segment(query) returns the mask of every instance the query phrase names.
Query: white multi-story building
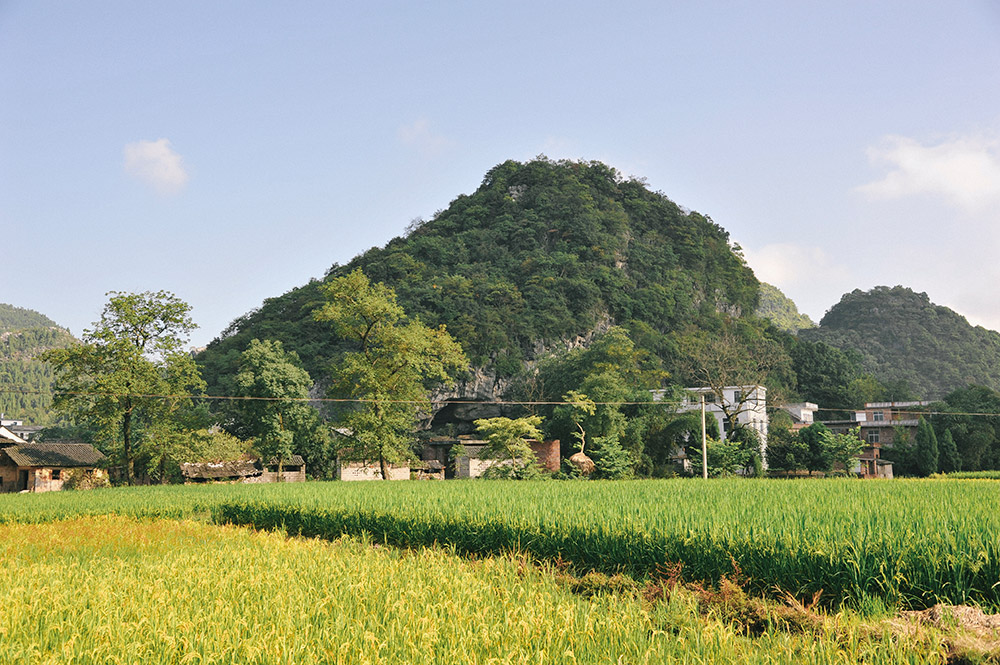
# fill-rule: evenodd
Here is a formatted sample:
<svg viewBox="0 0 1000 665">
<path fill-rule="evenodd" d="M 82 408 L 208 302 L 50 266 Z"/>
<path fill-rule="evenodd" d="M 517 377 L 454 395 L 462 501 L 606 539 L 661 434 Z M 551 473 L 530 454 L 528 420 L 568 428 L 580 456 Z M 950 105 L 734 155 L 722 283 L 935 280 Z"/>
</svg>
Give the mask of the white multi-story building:
<svg viewBox="0 0 1000 665">
<path fill-rule="evenodd" d="M 718 423 L 720 436 L 724 440 L 728 437 L 730 424 L 727 420 L 725 410 L 736 414 L 737 422 L 756 431 L 760 437 L 762 452 L 766 446 L 768 430 L 768 418 L 766 408 L 766 386 L 728 386 L 723 388 L 721 397 L 710 387 L 695 387 L 685 388 L 686 396 L 679 406 L 679 411 L 693 411 L 701 408 L 701 400 L 704 395 L 706 413 L 715 418 Z M 653 394 L 654 400 L 662 400 L 667 391 L 654 389 Z"/>
</svg>

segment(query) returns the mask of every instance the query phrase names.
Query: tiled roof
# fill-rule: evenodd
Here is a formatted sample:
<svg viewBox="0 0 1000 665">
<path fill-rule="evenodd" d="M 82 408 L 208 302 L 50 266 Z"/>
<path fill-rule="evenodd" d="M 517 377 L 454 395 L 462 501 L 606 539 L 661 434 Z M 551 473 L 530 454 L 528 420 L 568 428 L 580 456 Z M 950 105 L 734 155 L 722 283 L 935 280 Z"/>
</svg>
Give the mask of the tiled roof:
<svg viewBox="0 0 1000 665">
<path fill-rule="evenodd" d="M 252 476 L 259 476 L 261 472 L 252 460 L 239 460 L 230 462 L 212 463 L 181 463 L 180 468 L 183 476 L 191 479 L 207 479 L 242 478 Z"/>
<path fill-rule="evenodd" d="M 21 444 L 26 443 L 26 441 L 9 430 L 5 427 L 0 426 L 0 443 L 7 444 L 13 443 L 16 444 Z"/>
<path fill-rule="evenodd" d="M 283 467 L 294 466 L 303 466 L 305 463 L 304 459 L 301 455 L 293 454 L 290 458 L 283 460 L 282 465 Z M 268 467 L 278 467 L 278 458 L 272 458 L 269 463 Z"/>
<path fill-rule="evenodd" d="M 2 452 L 18 466 L 33 467 L 92 467 L 97 465 L 106 458 L 102 453 L 89 444 L 81 443 L 27 443 L 4 448 Z"/>
</svg>

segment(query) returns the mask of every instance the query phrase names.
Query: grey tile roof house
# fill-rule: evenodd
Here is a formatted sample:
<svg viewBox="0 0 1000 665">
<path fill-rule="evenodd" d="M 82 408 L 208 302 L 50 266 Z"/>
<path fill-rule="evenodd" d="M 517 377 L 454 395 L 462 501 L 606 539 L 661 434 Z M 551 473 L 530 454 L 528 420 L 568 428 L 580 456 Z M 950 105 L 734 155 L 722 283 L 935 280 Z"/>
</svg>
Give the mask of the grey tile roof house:
<svg viewBox="0 0 1000 665">
<path fill-rule="evenodd" d="M 20 443 L 0 447 L 0 491 L 6 492 L 29 491 L 36 492 L 61 490 L 64 482 L 63 471 L 70 469 L 83 469 L 93 473 L 106 457 L 88 443 Z"/>
</svg>

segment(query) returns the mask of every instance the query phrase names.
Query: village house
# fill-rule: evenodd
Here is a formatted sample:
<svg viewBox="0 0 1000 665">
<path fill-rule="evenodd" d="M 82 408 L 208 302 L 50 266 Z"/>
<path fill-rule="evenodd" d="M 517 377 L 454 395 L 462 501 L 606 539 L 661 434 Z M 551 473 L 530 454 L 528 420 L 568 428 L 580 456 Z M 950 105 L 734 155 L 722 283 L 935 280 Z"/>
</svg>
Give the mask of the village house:
<svg viewBox="0 0 1000 665">
<path fill-rule="evenodd" d="M 443 466 L 447 478 L 474 478 L 482 476 L 488 468 L 506 463 L 504 461 L 483 457 L 482 452 L 488 443 L 484 440 L 477 439 L 468 434 L 457 437 L 438 437 L 425 442 L 422 452 L 422 465 Z M 547 441 L 529 440 L 529 444 L 539 464 L 545 472 L 554 473 L 559 471 L 561 463 L 560 441 L 556 439 Z M 455 455 L 456 446 L 460 446 L 463 454 Z"/>
<path fill-rule="evenodd" d="M 723 388 L 721 397 L 710 387 L 693 387 L 685 388 L 685 398 L 678 407 L 678 412 L 699 411 L 704 397 L 706 415 L 713 417 L 717 421 L 721 439 L 725 441 L 730 433 L 730 424 L 726 418 L 725 411 L 736 412 L 736 420 L 738 424 L 756 431 L 760 438 L 762 450 L 766 447 L 769 420 L 766 409 L 766 386 L 728 386 Z M 652 390 L 653 401 L 662 401 L 666 390 Z"/>
<path fill-rule="evenodd" d="M 818 404 L 806 402 L 783 404 L 780 408 L 791 416 L 792 420 L 792 431 L 798 431 L 814 424 L 814 418 L 815 412 L 819 410 Z"/>
<path fill-rule="evenodd" d="M 91 445 L 84 443 L 37 443 L 25 441 L 5 427 L 0 426 L 0 492 L 36 492 L 57 491 L 62 489 L 68 472 L 79 470 L 89 474 L 101 475 L 105 472 L 97 467 L 106 457 Z"/>
<path fill-rule="evenodd" d="M 875 402 L 865 403 L 864 408 L 854 412 L 850 420 L 825 421 L 824 423 L 832 432 L 845 434 L 858 427 L 860 439 L 866 444 L 859 459 L 859 465 L 854 471 L 862 477 L 893 478 L 892 464 L 881 458 L 881 448 L 891 448 L 898 436 L 906 437 L 907 442 L 914 440 L 920 415 L 913 413 L 913 409 L 927 406 L 931 402 L 923 401 L 907 401 L 905 402 Z"/>
<path fill-rule="evenodd" d="M 379 464 L 356 461 L 342 460 L 338 458 L 336 468 L 336 479 L 346 481 L 359 481 L 382 480 Z M 389 464 L 387 480 L 408 480 L 411 476 L 410 465 L 405 463 Z"/>
<path fill-rule="evenodd" d="M 6 418 L 4 414 L 0 414 L 0 426 L 5 428 L 10 432 L 14 434 L 24 441 L 29 442 L 44 428 L 40 426 L 25 425 L 23 421 L 19 420 Z"/>
</svg>

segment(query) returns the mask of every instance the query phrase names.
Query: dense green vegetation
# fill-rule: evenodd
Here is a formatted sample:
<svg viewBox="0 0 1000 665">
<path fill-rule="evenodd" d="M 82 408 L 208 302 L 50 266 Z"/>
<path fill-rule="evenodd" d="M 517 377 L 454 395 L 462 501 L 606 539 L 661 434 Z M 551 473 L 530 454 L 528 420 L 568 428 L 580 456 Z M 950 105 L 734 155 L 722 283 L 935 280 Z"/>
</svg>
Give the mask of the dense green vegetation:
<svg viewBox="0 0 1000 665">
<path fill-rule="evenodd" d="M 951 391 L 974 384 L 1000 389 L 1000 333 L 969 325 L 965 318 L 946 307 L 934 305 L 925 293 L 916 293 L 908 288 L 878 286 L 867 292 L 857 290 L 845 295 L 822 319 L 818 328 L 802 331 L 799 336 L 810 341 L 820 341 L 838 348 L 859 352 L 863 369 L 885 384 L 896 384 L 895 399 L 905 399 L 911 395 L 923 399 L 941 398 Z"/>
<path fill-rule="evenodd" d="M 0 303 L 0 332 L 30 328 L 51 328 L 58 327 L 56 323 L 44 315 L 33 310 L 18 307 L 4 303 Z"/>
<path fill-rule="evenodd" d="M 759 317 L 769 320 L 779 329 L 795 335 L 799 330 L 816 326 L 809 316 L 799 312 L 795 303 L 776 287 L 771 284 L 760 282 L 760 298 L 756 313 Z"/>
<path fill-rule="evenodd" d="M 54 419 L 51 409 L 53 374 L 49 365 L 36 359 L 37 354 L 49 349 L 66 347 L 75 340 L 70 333 L 40 313 L 6 304 L 0 304 L 0 410 L 6 417 L 21 420 L 31 424 L 44 425 L 52 423 Z"/>
</svg>

